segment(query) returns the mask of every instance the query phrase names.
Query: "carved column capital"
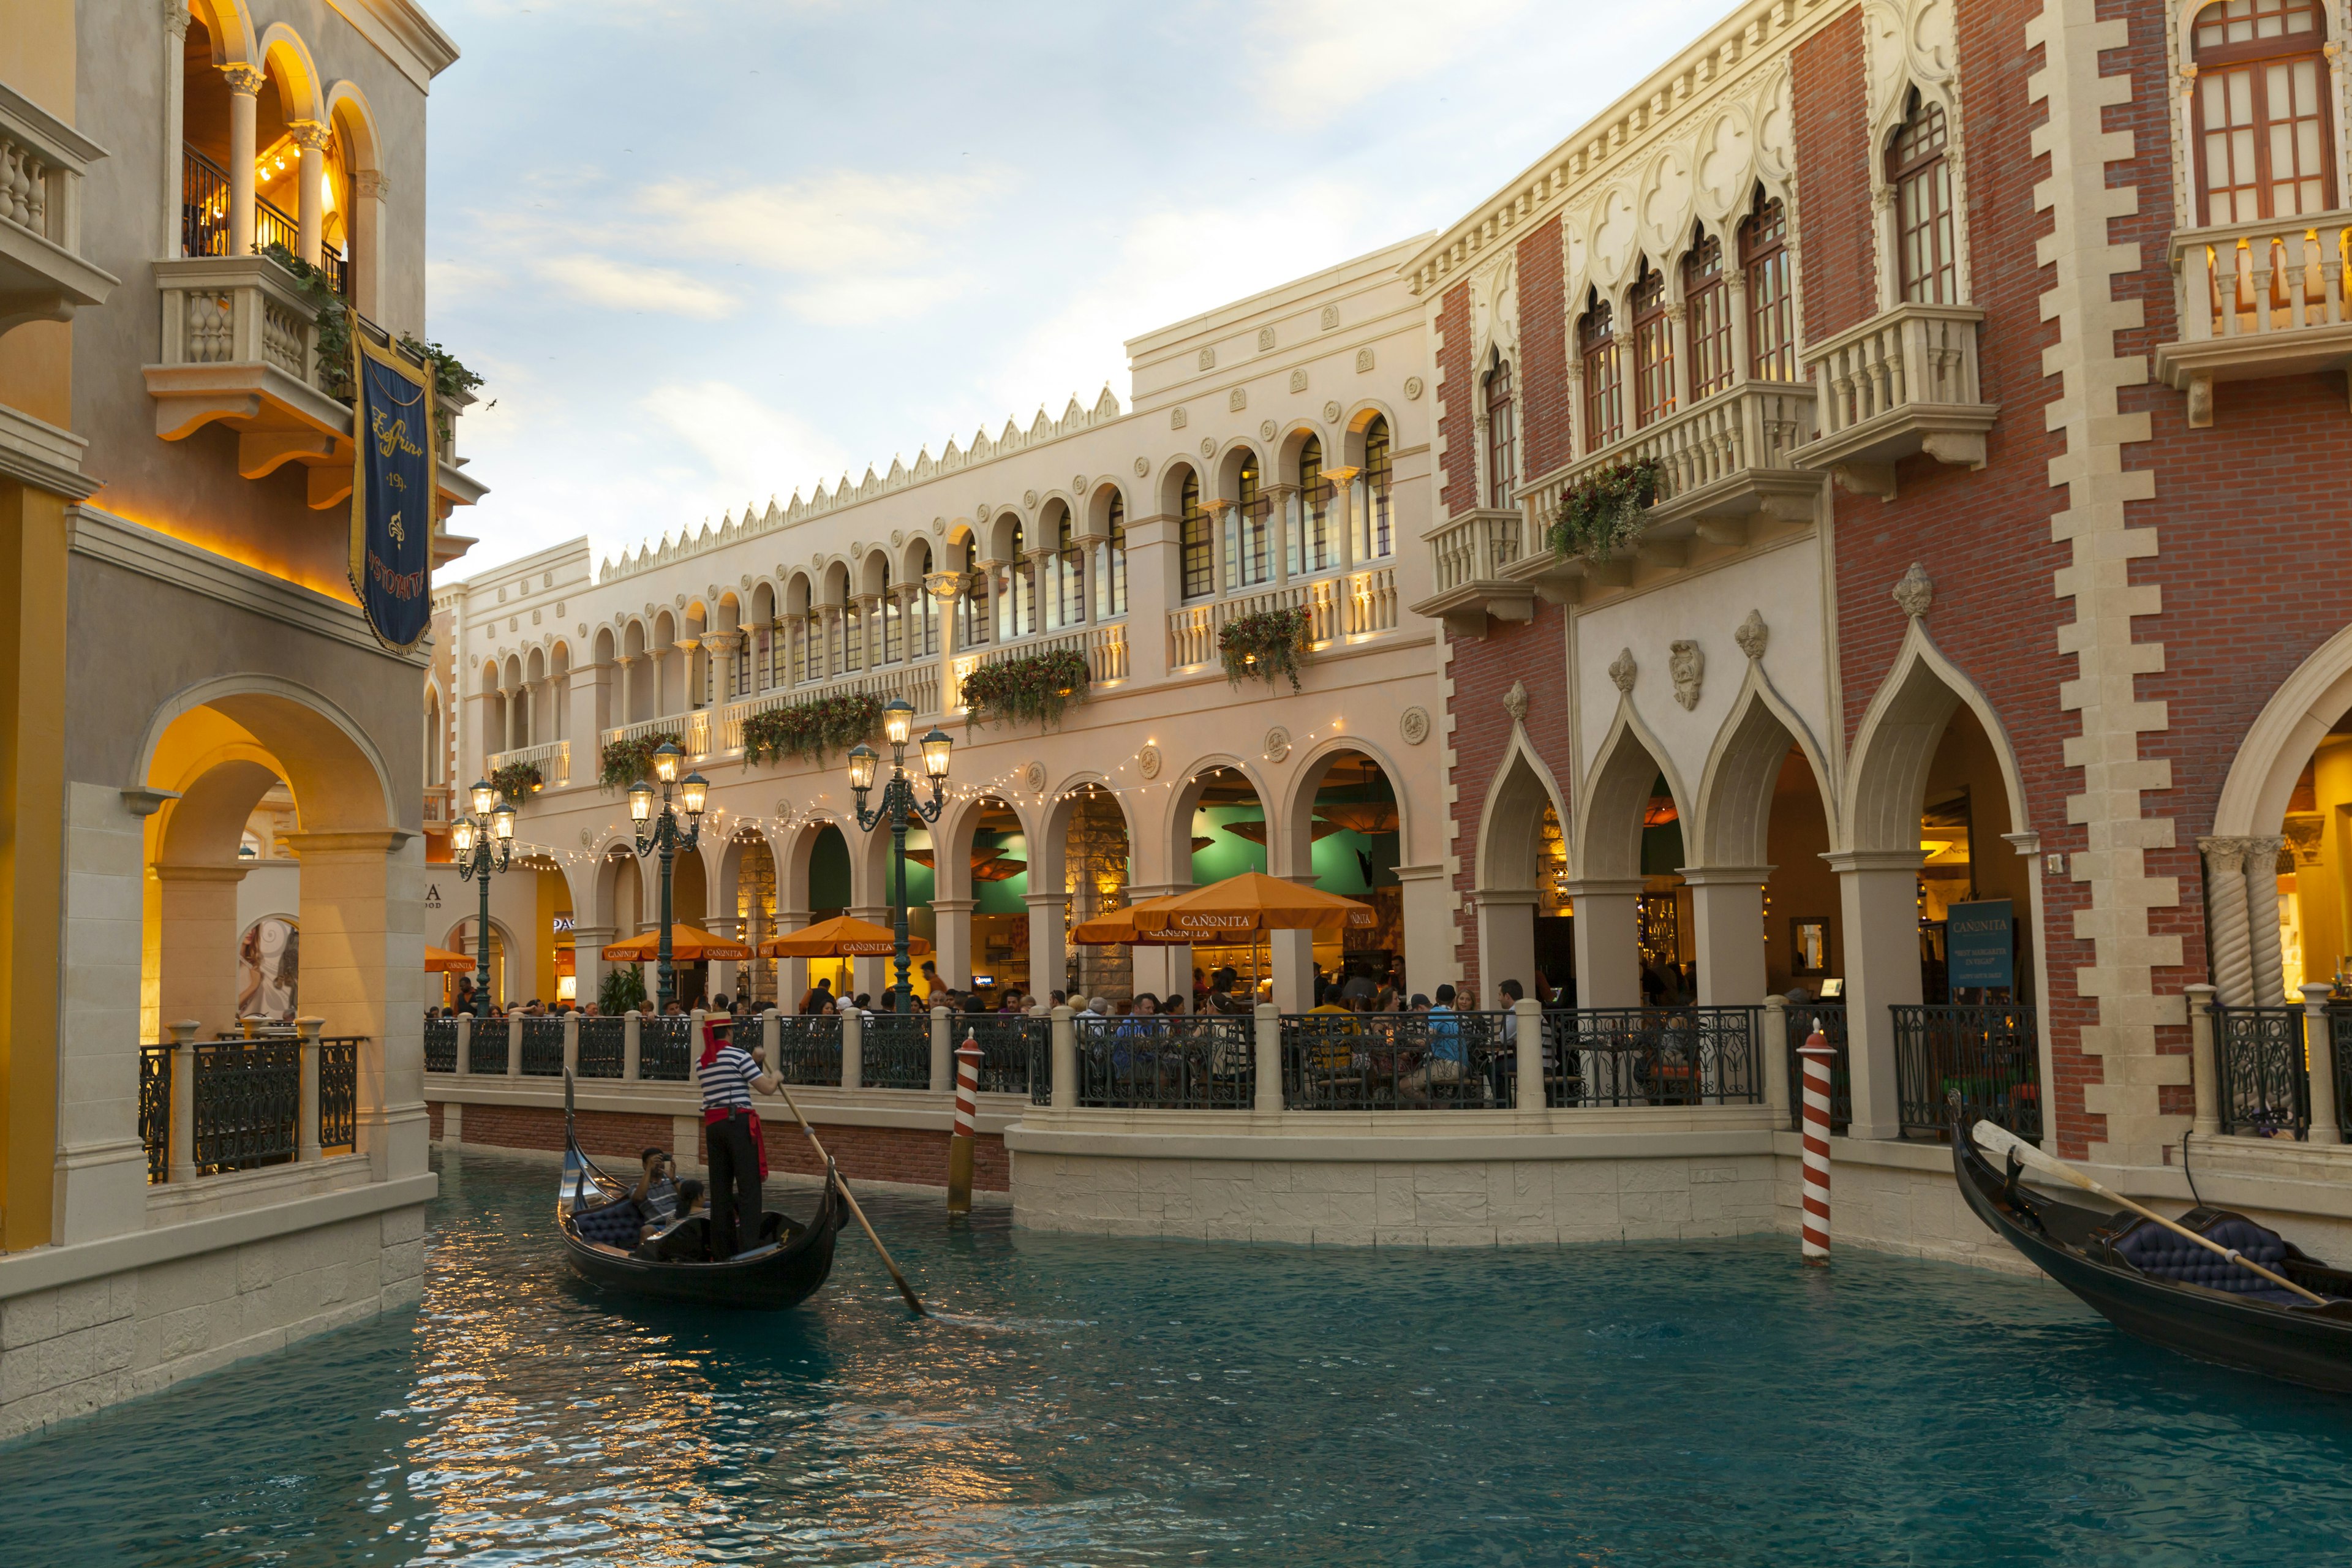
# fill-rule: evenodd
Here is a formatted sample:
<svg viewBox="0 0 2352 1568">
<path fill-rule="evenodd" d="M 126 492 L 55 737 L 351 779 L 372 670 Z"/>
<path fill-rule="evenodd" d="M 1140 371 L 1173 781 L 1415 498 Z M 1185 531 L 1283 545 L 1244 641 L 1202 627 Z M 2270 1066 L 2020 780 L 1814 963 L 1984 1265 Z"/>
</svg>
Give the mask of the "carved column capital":
<svg viewBox="0 0 2352 1568">
<path fill-rule="evenodd" d="M 331 126 L 323 122 L 307 120 L 287 121 L 286 130 L 290 140 L 299 148 L 311 151 L 324 151 L 332 141 L 332 131 Z"/>
<path fill-rule="evenodd" d="M 264 72 L 257 68 L 241 63 L 234 63 L 219 68 L 233 94 L 257 98 L 266 79 Z"/>
<path fill-rule="evenodd" d="M 362 169 L 355 172 L 353 178 L 354 195 L 361 199 L 381 199 L 389 195 L 393 184 L 383 171 L 375 169 Z"/>
</svg>

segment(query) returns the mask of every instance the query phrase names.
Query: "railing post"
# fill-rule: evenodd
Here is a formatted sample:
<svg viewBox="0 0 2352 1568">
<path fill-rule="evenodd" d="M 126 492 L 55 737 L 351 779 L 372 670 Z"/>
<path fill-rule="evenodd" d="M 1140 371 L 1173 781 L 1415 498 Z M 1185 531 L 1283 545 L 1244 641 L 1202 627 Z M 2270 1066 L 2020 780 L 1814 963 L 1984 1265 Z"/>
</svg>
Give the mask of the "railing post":
<svg viewBox="0 0 2352 1568">
<path fill-rule="evenodd" d="M 563 1015 L 562 1064 L 564 1074 L 574 1078 L 578 1076 L 580 1033 L 580 1015 L 576 1009 Z"/>
<path fill-rule="evenodd" d="M 771 1007 L 762 1011 L 760 1016 L 760 1045 L 767 1069 L 771 1073 L 781 1072 L 781 1016 L 778 1008 Z"/>
<path fill-rule="evenodd" d="M 854 1007 L 841 1013 L 842 1060 L 841 1088 L 845 1091 L 856 1091 L 862 1088 L 862 1056 L 863 1014 Z"/>
<path fill-rule="evenodd" d="M 1071 1009 L 1065 1005 L 1052 1009 L 1050 1030 L 1051 1094 L 1052 1108 L 1058 1110 L 1075 1109 L 1077 1098 L 1077 1057 Z"/>
<path fill-rule="evenodd" d="M 1284 1110 L 1283 1077 L 1279 1012 L 1272 1004 L 1258 1004 L 1254 1010 L 1255 1110 L 1261 1114 L 1277 1114 Z"/>
<path fill-rule="evenodd" d="M 2308 1142 L 2314 1144 L 2337 1144 L 2343 1142 L 2336 1094 L 2333 1032 L 2326 1007 L 2333 988 L 2326 981 L 2303 984 L 2305 1052 L 2308 1064 L 2309 1106 Z"/>
<path fill-rule="evenodd" d="M 1787 1000 L 1785 994 L 1769 994 L 1762 1001 L 1764 1076 L 1767 1106 L 1779 1116 L 1786 1116 L 1790 1109 L 1790 1088 L 1787 1046 Z"/>
<path fill-rule="evenodd" d="M 946 1008 L 935 1005 L 929 1011 L 929 1082 L 931 1092 L 940 1092 L 953 1089 L 953 1064 L 950 1016 Z"/>
<path fill-rule="evenodd" d="M 1516 1108 L 1522 1111 L 1539 1111 L 1546 1109 L 1547 1100 L 1543 1067 L 1544 1013 L 1540 1003 L 1524 995 L 1511 1005 L 1516 1020 Z"/>
<path fill-rule="evenodd" d="M 2212 1010 L 2218 989 L 2210 984 L 2197 984 L 2185 986 L 2191 1030 L 2194 1106 L 2193 1135 L 2200 1138 L 2218 1136 L 2221 1131 L 2217 1042 Z M 2046 1131 L 2054 1131 L 2054 1118 L 2044 1127 Z"/>
<path fill-rule="evenodd" d="M 624 1016 L 624 1048 L 623 1080 L 629 1082 L 641 1081 L 641 1027 L 643 1013 L 633 1008 Z"/>
<path fill-rule="evenodd" d="M 189 1019 L 168 1025 L 173 1046 L 168 1163 L 169 1181 L 177 1184 L 195 1180 L 194 1148 L 194 1106 L 196 1088 L 196 1037 L 202 1027 L 200 1020 Z"/>
<path fill-rule="evenodd" d="M 299 1163 L 315 1163 L 321 1159 L 320 1092 L 320 1036 L 324 1021 L 323 1017 L 307 1016 L 297 1018 L 299 1069 L 297 1158 Z"/>
<path fill-rule="evenodd" d="M 458 1078 L 469 1078 L 472 1074 L 470 1057 L 471 1036 L 475 1018 L 471 1013 L 459 1013 L 456 1018 L 457 1029 L 456 1058 L 453 1068 L 453 1075 Z"/>
<path fill-rule="evenodd" d="M 505 1075 L 510 1079 L 520 1078 L 521 1070 L 521 1048 L 523 1027 L 523 1013 L 519 1007 L 509 1010 L 506 1016 L 507 1048 Z"/>
</svg>

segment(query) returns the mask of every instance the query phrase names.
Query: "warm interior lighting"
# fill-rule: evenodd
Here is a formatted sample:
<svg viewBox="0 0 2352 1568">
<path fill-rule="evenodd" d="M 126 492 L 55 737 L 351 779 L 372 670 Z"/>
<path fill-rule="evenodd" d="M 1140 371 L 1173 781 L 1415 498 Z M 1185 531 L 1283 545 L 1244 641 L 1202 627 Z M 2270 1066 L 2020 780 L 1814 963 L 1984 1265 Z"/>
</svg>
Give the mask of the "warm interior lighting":
<svg viewBox="0 0 2352 1568">
<path fill-rule="evenodd" d="M 936 726 L 922 738 L 921 750 L 926 773 L 932 780 L 944 782 L 949 773 L 952 742 L 949 735 Z"/>
<path fill-rule="evenodd" d="M 902 699 L 895 699 L 884 708 L 886 737 L 893 748 L 902 748 L 907 745 L 911 735 L 914 711 L 910 704 Z"/>
<path fill-rule="evenodd" d="M 635 821 L 641 824 L 650 820 L 653 805 L 654 791 L 649 782 L 640 779 L 628 792 L 631 815 Z"/>
<path fill-rule="evenodd" d="M 688 774 L 682 783 L 680 793 L 684 808 L 689 816 L 698 817 L 704 813 L 709 782 L 698 773 Z"/>
<path fill-rule="evenodd" d="M 684 752 L 674 743 L 666 742 L 655 751 L 653 759 L 656 777 L 664 784 L 671 784 L 677 781 Z"/>
<path fill-rule="evenodd" d="M 474 815 L 478 817 L 487 816 L 498 804 L 499 796 L 498 790 L 485 779 L 479 780 L 471 788 L 469 793 Z"/>
<path fill-rule="evenodd" d="M 491 815 L 497 837 L 500 841 L 510 841 L 514 834 L 516 809 L 511 803 L 501 803 Z"/>
<path fill-rule="evenodd" d="M 863 794 L 872 787 L 879 754 L 869 747 L 861 743 L 851 751 L 848 757 L 848 773 L 851 789 L 856 793 Z"/>
<path fill-rule="evenodd" d="M 473 851 L 475 841 L 475 823 L 469 818 L 461 818 L 451 825 L 450 839 L 453 855 L 462 859 Z"/>
<path fill-rule="evenodd" d="M 1951 841 L 1928 839 L 1923 838 L 1920 842 L 1920 847 L 1924 855 L 1931 858 L 1943 853 L 1951 847 Z"/>
</svg>

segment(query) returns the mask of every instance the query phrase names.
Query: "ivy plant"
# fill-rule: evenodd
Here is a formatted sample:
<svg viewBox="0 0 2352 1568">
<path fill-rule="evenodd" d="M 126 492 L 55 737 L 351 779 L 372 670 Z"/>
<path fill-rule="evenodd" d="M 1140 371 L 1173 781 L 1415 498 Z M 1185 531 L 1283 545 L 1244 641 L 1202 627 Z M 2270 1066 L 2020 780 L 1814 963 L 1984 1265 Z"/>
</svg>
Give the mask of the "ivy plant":
<svg viewBox="0 0 2352 1568">
<path fill-rule="evenodd" d="M 679 735 L 665 732 L 614 741 L 604 745 L 601 753 L 600 784 L 606 790 L 625 790 L 642 778 L 650 778 L 653 772 L 653 752 L 665 743 L 683 745 Z"/>
<path fill-rule="evenodd" d="M 788 757 L 821 764 L 829 754 L 873 739 L 881 730 L 884 705 L 878 696 L 833 696 L 793 704 L 754 714 L 742 722 L 745 767 L 765 759 L 781 761 Z"/>
<path fill-rule="evenodd" d="M 1263 611 L 1238 616 L 1225 623 L 1217 635 L 1220 660 L 1231 684 L 1238 686 L 1244 679 L 1255 676 L 1275 688 L 1286 675 L 1294 692 L 1300 690 L 1301 662 L 1309 644 L 1310 620 L 1308 610 L 1302 606 Z"/>
<path fill-rule="evenodd" d="M 961 700 L 966 710 L 967 731 L 974 725 L 1036 721 L 1042 728 L 1052 729 L 1072 702 L 1086 700 L 1091 670 L 1086 657 L 1076 649 L 1055 649 L 977 667 L 962 681 Z"/>
<path fill-rule="evenodd" d="M 492 773 L 489 782 L 506 800 L 520 803 L 525 795 L 539 793 L 544 786 L 544 779 L 539 765 L 529 762 L 519 762 L 503 765 Z"/>
<path fill-rule="evenodd" d="M 1616 463 L 1592 473 L 1565 491 L 1548 537 L 1553 549 L 1562 556 L 1603 563 L 1637 536 L 1643 527 L 1643 512 L 1654 502 L 1661 471 L 1655 460 Z"/>
</svg>

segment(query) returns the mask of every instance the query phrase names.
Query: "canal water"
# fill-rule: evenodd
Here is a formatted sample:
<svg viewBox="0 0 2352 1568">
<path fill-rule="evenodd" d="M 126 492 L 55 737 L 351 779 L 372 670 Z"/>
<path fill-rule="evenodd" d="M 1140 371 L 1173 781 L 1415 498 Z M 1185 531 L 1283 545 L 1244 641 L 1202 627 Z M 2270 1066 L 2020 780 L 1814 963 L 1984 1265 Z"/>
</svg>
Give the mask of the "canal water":
<svg viewBox="0 0 2352 1568">
<path fill-rule="evenodd" d="M 1475 1251 L 1349 1251 L 1097 1239 L 1016 1232 L 1001 1208 L 950 1228 L 935 1202 L 875 1194 L 868 1208 L 940 1319 L 910 1322 L 861 1237 L 845 1232 L 832 1283 L 793 1314 L 711 1314 L 606 1299 L 571 1280 L 548 1235 L 554 1166 L 468 1152 L 443 1160 L 423 1308 L 328 1335 L 0 1450 L 0 1563 L 18 1565 L 924 1563 L 1614 1564 L 1891 1563 L 2220 1564 L 2342 1560 L 2352 1536 L 2352 1403 L 2202 1367 L 2132 1343 L 2044 1284 L 1846 1249 L 1827 1274 L 1800 1268 L 1792 1239 Z"/>
</svg>

